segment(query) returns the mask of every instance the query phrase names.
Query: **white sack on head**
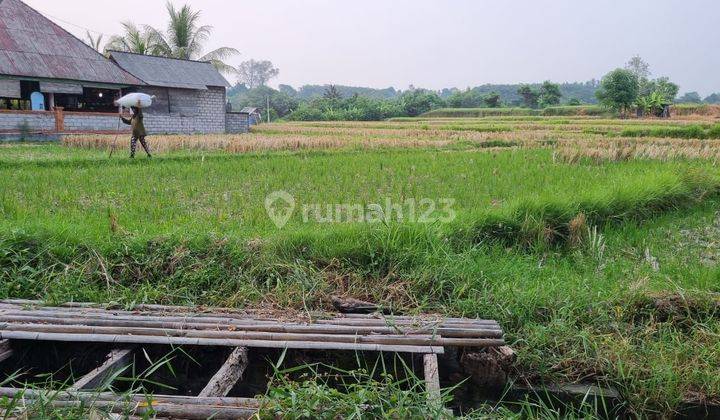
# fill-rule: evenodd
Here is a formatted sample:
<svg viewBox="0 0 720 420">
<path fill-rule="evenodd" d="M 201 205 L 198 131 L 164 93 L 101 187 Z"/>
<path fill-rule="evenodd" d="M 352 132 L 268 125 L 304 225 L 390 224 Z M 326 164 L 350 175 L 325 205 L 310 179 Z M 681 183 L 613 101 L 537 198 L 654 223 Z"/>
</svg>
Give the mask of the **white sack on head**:
<svg viewBox="0 0 720 420">
<path fill-rule="evenodd" d="M 128 108 L 131 107 L 146 108 L 150 107 L 155 96 L 151 96 L 143 93 L 130 93 L 115 101 L 115 105 L 124 107 Z"/>
</svg>

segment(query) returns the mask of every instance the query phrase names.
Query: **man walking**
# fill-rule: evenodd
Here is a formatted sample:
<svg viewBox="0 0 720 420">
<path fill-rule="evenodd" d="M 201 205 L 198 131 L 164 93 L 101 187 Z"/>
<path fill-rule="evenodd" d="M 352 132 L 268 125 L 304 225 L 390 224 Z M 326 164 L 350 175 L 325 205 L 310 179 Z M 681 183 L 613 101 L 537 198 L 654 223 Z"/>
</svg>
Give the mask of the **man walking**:
<svg viewBox="0 0 720 420">
<path fill-rule="evenodd" d="M 148 146 L 146 142 L 146 132 L 143 121 L 144 116 L 141 108 L 137 107 L 131 107 L 132 115 L 129 119 L 121 115 L 120 117 L 123 122 L 124 123 L 132 126 L 131 149 L 130 159 L 135 157 L 137 142 L 139 140 L 148 157 L 152 157 Z"/>
</svg>

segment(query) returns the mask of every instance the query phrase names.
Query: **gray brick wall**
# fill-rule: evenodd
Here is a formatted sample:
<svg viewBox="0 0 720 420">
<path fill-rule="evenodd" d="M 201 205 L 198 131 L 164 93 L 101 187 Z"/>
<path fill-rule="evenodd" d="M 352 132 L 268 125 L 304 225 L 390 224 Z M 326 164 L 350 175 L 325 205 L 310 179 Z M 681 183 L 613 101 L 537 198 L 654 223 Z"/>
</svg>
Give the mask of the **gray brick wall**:
<svg viewBox="0 0 720 420">
<path fill-rule="evenodd" d="M 113 114 L 108 115 L 73 113 L 65 113 L 64 118 L 64 129 L 67 131 L 116 131 L 118 128 L 122 131 L 129 131 L 130 127 L 124 124 L 119 120 L 118 116 Z"/>
<path fill-rule="evenodd" d="M 155 88 L 142 88 L 142 92 L 156 96 L 152 107 L 146 110 L 145 126 L 150 134 L 194 133 L 225 133 L 226 123 L 225 113 L 226 95 L 225 88 L 212 87 L 204 91 L 181 89 Z"/>
<path fill-rule="evenodd" d="M 12 132 L 19 131 L 20 128 L 25 122 L 31 131 L 47 131 L 55 129 L 55 121 L 53 113 L 45 112 L 19 112 L 17 113 L 4 111 L 0 113 L 0 131 Z"/>
<path fill-rule="evenodd" d="M 249 121 L 248 114 L 234 113 L 225 113 L 225 133 L 245 133 L 249 132 Z"/>
<path fill-rule="evenodd" d="M 226 115 L 225 107 L 226 101 L 226 93 L 224 88 L 210 88 L 204 91 L 160 88 L 142 88 L 143 92 L 156 96 L 152 107 L 146 110 L 145 123 L 148 134 L 213 133 L 244 133 L 249 131 L 247 117 L 236 113 Z M 66 112 L 64 118 L 65 131 L 115 131 L 118 126 L 118 117 L 113 114 L 104 115 L 95 113 L 86 114 L 74 112 L 70 113 Z M 49 112 L 27 113 L 0 112 L 0 131 L 17 131 L 22 122 L 27 121 L 31 130 L 38 131 L 55 130 L 54 114 Z M 127 131 L 129 127 L 120 123 L 120 130 Z"/>
</svg>

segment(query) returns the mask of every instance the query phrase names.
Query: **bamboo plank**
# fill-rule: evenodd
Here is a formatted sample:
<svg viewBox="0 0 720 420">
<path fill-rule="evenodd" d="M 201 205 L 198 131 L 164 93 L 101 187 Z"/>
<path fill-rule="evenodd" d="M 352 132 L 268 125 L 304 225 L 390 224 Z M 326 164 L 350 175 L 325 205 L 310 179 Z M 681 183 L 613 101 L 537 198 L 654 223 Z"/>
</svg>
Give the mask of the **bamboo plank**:
<svg viewBox="0 0 720 420">
<path fill-rule="evenodd" d="M 199 393 L 199 397 L 224 397 L 228 395 L 237 382 L 242 376 L 249 363 L 248 354 L 248 349 L 244 347 L 237 347 L 230 355 L 223 365 L 209 381 L 202 391 Z"/>
<path fill-rule="evenodd" d="M 498 338 L 502 336 L 501 328 L 476 329 L 446 328 L 442 327 L 433 329 L 421 328 L 401 328 L 377 326 L 342 326 L 334 325 L 264 324 L 241 323 L 223 324 L 200 323 L 190 322 L 167 322 L 163 320 L 148 320 L 143 317 L 108 317 L 104 318 L 94 317 L 84 318 L 51 316 L 47 315 L 37 316 L 28 314 L 22 315 L 4 315 L 0 314 L 0 322 L 19 323 L 46 323 L 60 325 L 79 325 L 133 327 L 131 326 L 176 329 L 200 329 L 218 330 L 233 327 L 238 330 L 295 333 L 357 334 L 386 334 L 395 335 L 418 334 L 432 334 L 456 338 L 470 338 L 477 337 Z"/>
<path fill-rule="evenodd" d="M 0 363 L 8 359 L 13 356 L 13 351 L 10 345 L 10 341 L 8 340 L 0 340 Z"/>
<path fill-rule="evenodd" d="M 69 387 L 69 391 L 86 390 L 94 389 L 102 385 L 105 380 L 121 370 L 124 369 L 132 363 L 133 352 L 134 348 L 127 348 L 123 349 L 113 349 L 103 364 L 82 377 Z"/>
<path fill-rule="evenodd" d="M 245 347 L 320 350 L 342 350 L 388 352 L 409 353 L 431 353 L 442 354 L 445 349 L 441 346 L 386 345 L 381 344 L 295 341 L 249 340 L 238 339 L 155 336 L 124 335 L 108 334 L 92 334 L 88 333 L 80 334 L 38 332 L 26 331 L 0 331 L 0 339 L 9 339 L 47 341 L 76 342 L 102 342 L 116 344 L 149 344 Z"/>
<path fill-rule="evenodd" d="M 30 316 L 45 317 L 57 317 L 91 319 L 136 320 L 171 322 L 180 322 L 198 324 L 204 324 L 216 326 L 224 325 L 245 326 L 251 326 L 258 328 L 265 326 L 294 325 L 314 326 L 319 325 L 331 325 L 349 327 L 363 327 L 390 328 L 400 332 L 405 328 L 433 331 L 444 328 L 452 330 L 474 331 L 493 330 L 502 330 L 498 324 L 476 325 L 446 324 L 442 325 L 432 324 L 420 324 L 402 323 L 394 325 L 376 321 L 368 322 L 364 320 L 350 320 L 349 324 L 336 320 L 328 320 L 329 322 L 304 323 L 290 322 L 281 322 L 274 320 L 247 320 L 237 321 L 226 318 L 207 318 L 164 316 L 153 316 L 138 314 L 123 314 L 99 312 L 95 313 L 83 313 L 65 312 L 54 310 L 19 311 L 0 310 L 0 317 Z"/>
<path fill-rule="evenodd" d="M 259 407 L 260 403 L 257 399 L 253 398 L 229 397 L 203 397 L 159 394 L 155 395 L 133 394 L 117 394 L 110 392 L 70 391 L 55 391 L 35 389 L 29 388 L 25 389 L 6 387 L 0 387 L 0 397 L 5 396 L 12 397 L 20 393 L 27 398 L 35 398 L 50 394 L 54 399 L 65 400 L 81 398 L 92 398 L 107 401 L 115 400 L 145 402 L 149 399 L 155 402 L 166 403 L 202 405 L 212 405 L 232 407 Z"/>
<path fill-rule="evenodd" d="M 330 319 L 321 318 L 314 321 L 323 323 L 334 322 L 342 323 L 346 319 L 349 325 L 358 322 L 376 324 L 402 324 L 423 323 L 473 326 L 478 325 L 498 325 L 495 320 L 474 319 L 400 316 L 386 315 L 382 317 L 372 316 L 359 316 L 355 314 L 344 314 Z M 218 307 L 213 313 L 184 311 L 185 315 L 195 318 L 216 319 L 220 322 L 230 319 L 242 319 L 256 321 L 273 320 L 266 316 L 257 316 L 252 313 L 244 312 L 238 312 Z M 149 315 L 157 314 L 158 310 L 144 311 L 135 310 L 130 311 L 115 309 L 105 309 L 92 304 L 66 304 L 60 307 L 44 307 L 34 310 L 66 310 L 76 312 L 104 312 L 116 314 L 136 314 L 144 313 Z M 0 302 L 0 308 L 8 302 L 15 302 L 5 309 L 25 309 L 23 305 L 42 305 L 39 301 L 8 300 Z M 156 305 L 142 305 L 143 307 L 164 308 L 175 308 Z M 161 315 L 167 317 L 167 311 L 159 311 Z"/>
<path fill-rule="evenodd" d="M 425 354 L 423 357 L 425 382 L 428 395 L 428 399 L 431 404 L 436 404 L 441 403 L 441 392 L 439 380 L 439 376 L 438 359 L 436 354 Z"/>
<path fill-rule="evenodd" d="M 447 339 L 440 336 L 420 335 L 350 335 L 328 334 L 302 334 L 255 332 L 225 330 L 221 331 L 213 330 L 187 330 L 152 328 L 72 325 L 0 323 L 0 330 L 12 331 L 49 332 L 77 334 L 154 336 L 199 338 L 208 339 L 228 339 L 251 340 L 332 342 L 341 343 L 359 343 L 387 345 L 443 346 L 448 345 L 474 347 L 497 346 L 504 345 L 504 340 L 489 338 L 475 338 Z"/>
</svg>

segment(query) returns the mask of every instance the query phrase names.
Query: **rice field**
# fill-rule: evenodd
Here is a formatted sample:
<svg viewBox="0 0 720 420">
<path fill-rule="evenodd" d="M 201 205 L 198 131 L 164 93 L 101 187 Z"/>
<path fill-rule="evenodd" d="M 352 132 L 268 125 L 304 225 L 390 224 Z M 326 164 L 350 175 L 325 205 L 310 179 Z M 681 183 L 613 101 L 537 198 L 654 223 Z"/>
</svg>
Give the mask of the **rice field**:
<svg viewBox="0 0 720 420">
<path fill-rule="evenodd" d="M 710 112 L 662 120 L 615 119 L 589 112 L 582 116 L 503 115 L 461 118 L 444 116 L 376 122 L 275 123 L 258 126 L 248 135 L 152 136 L 148 139 L 156 157 L 128 159 L 128 139 L 119 138 L 114 156 L 108 157 L 115 136 L 69 136 L 58 144 L 7 144 L 0 146 L 0 297 L 130 303 L 193 304 L 309 310 L 330 308 L 333 294 L 371 301 L 405 313 L 426 312 L 498 319 L 519 357 L 511 376 L 520 383 L 590 383 L 617 388 L 629 414 L 641 417 L 669 417 L 686 403 L 720 403 L 720 190 L 718 117 Z M 280 191 L 293 198 L 283 210 L 268 205 L 267 199 Z M 268 215 L 292 209 L 281 225 Z M 360 210 L 360 217 L 350 217 L 350 210 Z M 383 211 L 366 218 L 379 205 Z"/>
</svg>

